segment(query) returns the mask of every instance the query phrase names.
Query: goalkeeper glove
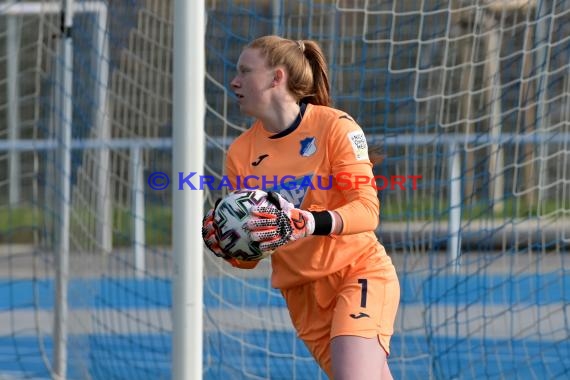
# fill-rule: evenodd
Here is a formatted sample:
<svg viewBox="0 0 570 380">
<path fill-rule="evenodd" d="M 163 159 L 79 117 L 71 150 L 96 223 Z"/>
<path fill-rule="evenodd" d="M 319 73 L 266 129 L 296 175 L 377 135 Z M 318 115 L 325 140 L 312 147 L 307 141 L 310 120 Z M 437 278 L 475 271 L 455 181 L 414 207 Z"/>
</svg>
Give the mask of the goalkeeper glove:
<svg viewBox="0 0 570 380">
<path fill-rule="evenodd" d="M 264 252 L 269 252 L 288 243 L 313 234 L 315 230 L 315 218 L 312 212 L 299 209 L 276 192 L 269 192 L 267 198 L 273 206 L 255 206 L 250 209 L 250 218 L 246 224 L 250 232 L 250 238 L 254 241 L 260 242 L 260 250 Z"/>
<path fill-rule="evenodd" d="M 216 229 L 214 223 L 214 216 L 215 210 L 222 199 L 218 199 L 215 203 L 214 208 L 210 209 L 202 221 L 202 237 L 204 242 L 208 249 L 218 257 L 222 258 L 234 267 L 242 269 L 252 269 L 257 265 L 257 261 L 243 261 L 228 255 L 220 246 L 218 238 L 216 234 Z"/>
<path fill-rule="evenodd" d="M 218 239 L 215 232 L 214 220 L 214 216 L 215 210 L 221 199 L 218 199 L 215 203 L 214 207 L 208 211 L 202 222 L 202 237 L 204 242 L 208 249 L 212 252 L 218 257 L 225 258 L 226 260 L 227 256 L 220 247 Z"/>
</svg>

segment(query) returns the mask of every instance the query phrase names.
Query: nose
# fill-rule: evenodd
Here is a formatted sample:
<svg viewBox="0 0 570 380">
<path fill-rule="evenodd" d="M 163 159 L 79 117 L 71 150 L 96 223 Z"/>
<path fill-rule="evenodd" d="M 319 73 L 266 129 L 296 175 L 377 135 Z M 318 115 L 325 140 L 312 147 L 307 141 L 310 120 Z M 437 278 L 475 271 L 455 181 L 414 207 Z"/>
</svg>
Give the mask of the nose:
<svg viewBox="0 0 570 380">
<path fill-rule="evenodd" d="M 233 88 L 239 88 L 240 84 L 239 86 L 238 76 L 234 77 L 230 83 L 230 86 Z"/>
</svg>

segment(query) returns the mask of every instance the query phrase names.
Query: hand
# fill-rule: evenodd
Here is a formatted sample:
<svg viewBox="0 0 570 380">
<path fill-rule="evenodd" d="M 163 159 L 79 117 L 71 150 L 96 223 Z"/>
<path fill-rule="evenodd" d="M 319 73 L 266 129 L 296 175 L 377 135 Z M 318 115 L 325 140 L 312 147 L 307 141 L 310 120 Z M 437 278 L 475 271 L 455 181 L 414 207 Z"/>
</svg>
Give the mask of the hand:
<svg viewBox="0 0 570 380">
<path fill-rule="evenodd" d="M 269 192 L 267 198 L 273 206 L 255 206 L 250 209 L 250 218 L 247 223 L 251 239 L 260 242 L 260 250 L 264 252 L 270 252 L 281 246 L 291 242 L 313 234 L 315 227 L 315 221 L 313 215 L 307 211 L 295 208 L 296 207 L 276 192 Z"/>
<path fill-rule="evenodd" d="M 202 234 L 203 240 L 208 249 L 212 252 L 218 257 L 228 259 L 228 255 L 225 254 L 221 248 L 217 237 L 215 232 L 214 219 L 214 214 L 215 210 L 221 199 L 218 199 L 215 203 L 214 208 L 210 209 L 206 215 L 203 219 L 202 224 Z"/>
</svg>

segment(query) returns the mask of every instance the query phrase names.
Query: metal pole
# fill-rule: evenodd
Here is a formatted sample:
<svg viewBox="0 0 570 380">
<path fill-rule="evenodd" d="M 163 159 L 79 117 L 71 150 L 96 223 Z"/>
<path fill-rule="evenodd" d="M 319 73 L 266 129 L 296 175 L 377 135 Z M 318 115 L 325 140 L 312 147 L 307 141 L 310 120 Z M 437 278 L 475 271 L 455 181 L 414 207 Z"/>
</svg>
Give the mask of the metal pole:
<svg viewBox="0 0 570 380">
<path fill-rule="evenodd" d="M 548 18 L 547 6 L 549 2 L 543 0 L 539 0 L 536 9 L 535 47 L 535 57 L 536 71 L 538 79 L 537 90 L 537 96 L 536 118 L 535 123 L 538 136 L 547 132 L 550 125 L 549 114 L 545 111 L 548 87 L 549 54 L 548 37 L 553 31 L 548 29 L 548 24 L 553 22 L 551 18 Z M 538 201 L 539 207 L 542 207 L 541 203 L 546 199 L 546 194 L 545 187 L 548 181 L 547 159 L 549 150 L 547 143 L 542 143 L 539 148 L 538 192 Z"/>
<path fill-rule="evenodd" d="M 60 95 L 58 97 L 61 102 L 61 125 L 55 127 L 58 145 L 56 163 L 57 177 L 59 192 L 57 199 L 57 207 L 59 223 L 56 233 L 55 256 L 56 269 L 55 288 L 56 294 L 54 324 L 54 355 L 53 378 L 59 380 L 67 379 L 67 356 L 68 298 L 67 300 L 69 268 L 69 229 L 70 209 L 71 149 L 73 61 L 72 25 L 73 21 L 73 0 L 64 0 L 62 17 L 60 50 L 63 54 L 58 59 L 58 66 L 62 73 L 60 77 L 64 81 L 60 84 L 56 82 Z"/>
<path fill-rule="evenodd" d="M 176 182 L 173 186 L 173 255 L 174 259 L 173 290 L 173 330 L 172 375 L 174 380 L 202 379 L 203 335 L 203 246 L 200 227 L 203 214 L 203 191 L 185 189 L 179 190 Z M 205 75 L 205 2 L 201 0 L 190 1 L 182 0 L 174 0 L 173 83 L 173 176 L 183 173 L 193 172 L 202 173 L 204 166 Z"/>
<path fill-rule="evenodd" d="M 271 6 L 272 10 L 272 32 L 274 35 L 278 35 L 280 31 L 281 20 L 283 12 L 282 4 L 282 0 L 272 0 Z"/>
<path fill-rule="evenodd" d="M 500 136 L 502 131 L 501 114 L 501 94 L 500 50 L 501 52 L 500 38 L 496 23 L 492 15 L 485 14 L 483 18 L 484 31 L 488 33 L 486 40 L 486 56 L 485 67 L 487 76 L 486 81 L 488 96 L 488 100 L 490 104 L 491 117 L 489 123 L 489 132 L 494 141 Z M 498 214 L 502 212 L 504 208 L 504 153 L 501 144 L 492 143 L 490 151 L 489 162 L 490 187 L 489 190 L 494 213 Z"/>
<path fill-rule="evenodd" d="M 108 141 L 111 137 L 111 127 L 109 117 L 109 100 L 107 96 L 109 76 L 109 49 L 107 27 L 107 7 L 103 2 L 96 13 L 97 20 L 96 43 L 97 49 L 95 53 L 97 57 L 96 63 L 97 75 L 97 104 L 94 123 L 97 138 L 102 141 Z M 97 182 L 98 186 L 97 197 L 97 239 L 103 253 L 110 253 L 112 249 L 112 208 L 110 184 L 110 150 L 107 148 L 103 148 L 96 153 L 98 169 L 97 170 Z"/>
<path fill-rule="evenodd" d="M 448 164 L 449 182 L 449 218 L 448 231 L 449 235 L 448 242 L 448 257 L 449 263 L 453 265 L 453 269 L 456 270 L 459 266 L 461 239 L 460 235 L 461 223 L 461 196 L 462 192 L 461 187 L 461 170 L 460 153 L 456 144 L 451 144 L 450 148 Z"/>
<path fill-rule="evenodd" d="M 145 230 L 145 215 L 144 194 L 143 177 L 144 173 L 140 149 L 140 147 L 131 148 L 130 153 L 132 190 L 131 200 L 133 213 L 132 220 L 134 259 L 135 272 L 137 277 L 143 277 L 145 273 L 145 247 L 146 243 Z"/>
<path fill-rule="evenodd" d="M 18 69 L 19 67 L 19 49 L 20 31 L 18 23 L 19 17 L 15 15 L 7 17 L 7 42 L 6 46 L 7 66 L 7 114 L 8 140 L 15 141 L 19 139 L 20 133 L 19 79 Z M 19 202 L 21 186 L 20 181 L 20 153 L 15 150 L 10 150 L 8 158 L 9 164 L 9 204 L 14 205 Z"/>
</svg>

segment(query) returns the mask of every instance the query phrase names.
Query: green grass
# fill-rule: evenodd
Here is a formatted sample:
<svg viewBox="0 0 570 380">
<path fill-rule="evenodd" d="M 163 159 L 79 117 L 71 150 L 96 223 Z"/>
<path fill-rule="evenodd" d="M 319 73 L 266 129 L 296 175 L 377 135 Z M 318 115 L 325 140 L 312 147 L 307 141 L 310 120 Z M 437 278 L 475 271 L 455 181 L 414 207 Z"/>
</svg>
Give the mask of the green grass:
<svg viewBox="0 0 570 380">
<path fill-rule="evenodd" d="M 461 212 L 462 220 L 502 219 L 521 218 L 529 218 L 548 215 L 562 210 L 566 210 L 570 211 L 570 201 L 563 205 L 555 200 L 551 200 L 543 201 L 540 207 L 528 205 L 519 199 L 508 199 L 503 201 L 503 205 L 502 210 L 494 213 L 492 204 L 485 200 L 474 201 L 470 202 L 464 200 L 461 205 Z M 449 217 L 450 210 L 448 199 L 441 200 L 434 198 L 414 198 L 410 200 L 397 199 L 399 200 L 385 199 L 381 202 L 381 216 L 385 219 L 394 220 L 398 219 L 402 221 L 408 220 L 413 221 L 432 220 L 434 219 L 446 221 Z"/>
<path fill-rule="evenodd" d="M 53 212 L 30 206 L 24 206 L 11 208 L 5 207 L 0 209 L 0 244 L 36 244 L 39 237 L 54 235 L 49 226 L 53 224 Z M 447 201 L 433 198 L 419 199 L 415 198 L 407 202 L 384 199 L 381 205 L 381 218 L 384 223 L 395 221 L 428 221 L 433 220 L 444 221 L 449 218 L 449 209 Z M 570 210 L 570 205 L 561 206 L 557 201 L 543 201 L 541 208 L 525 206 L 522 201 L 510 199 L 504 202 L 504 207 L 502 211 L 493 215 L 491 205 L 487 202 L 481 201 L 463 204 L 462 213 L 462 220 L 506 219 L 517 218 L 531 218 L 540 215 L 546 215 L 564 210 Z M 150 206 L 146 205 L 145 232 L 146 244 L 150 246 L 171 245 L 172 220 L 172 208 L 164 206 Z M 131 210 L 115 209 L 113 216 L 113 246 L 118 247 L 132 245 L 133 235 L 132 230 L 133 216 Z M 71 221 L 72 231 L 77 236 L 96 229 L 93 211 L 79 210 L 74 213 Z"/>
<path fill-rule="evenodd" d="M 34 241 L 34 234 L 37 234 L 41 229 L 43 217 L 40 212 L 30 207 L 20 207 L 16 208 L 0 208 L 0 244 L 11 243 L 15 244 L 22 243 L 29 243 Z"/>
<path fill-rule="evenodd" d="M 34 244 L 42 236 L 52 236 L 53 232 L 50 227 L 53 223 L 53 219 L 58 217 L 51 211 L 37 209 L 29 207 L 0 208 L 0 244 Z M 146 206 L 145 235 L 147 245 L 155 246 L 160 245 L 169 245 L 171 241 L 172 219 L 172 210 L 166 207 Z M 132 225 L 132 212 L 128 210 L 115 210 L 113 217 L 113 244 L 117 247 L 131 245 L 133 240 Z M 87 231 L 95 231 L 95 220 L 93 211 L 78 210 L 71 219 L 71 231 L 79 236 Z"/>
</svg>

